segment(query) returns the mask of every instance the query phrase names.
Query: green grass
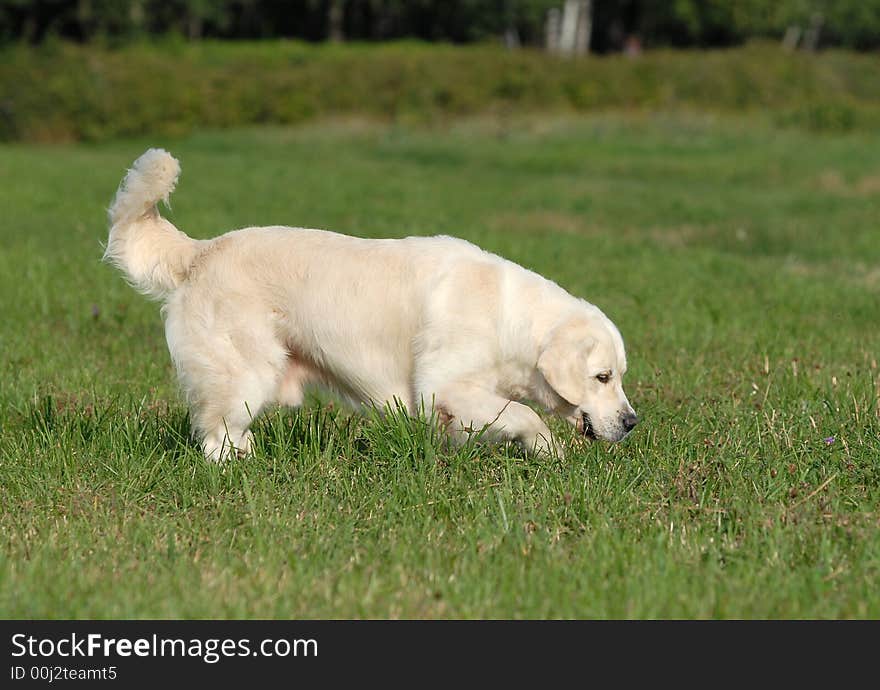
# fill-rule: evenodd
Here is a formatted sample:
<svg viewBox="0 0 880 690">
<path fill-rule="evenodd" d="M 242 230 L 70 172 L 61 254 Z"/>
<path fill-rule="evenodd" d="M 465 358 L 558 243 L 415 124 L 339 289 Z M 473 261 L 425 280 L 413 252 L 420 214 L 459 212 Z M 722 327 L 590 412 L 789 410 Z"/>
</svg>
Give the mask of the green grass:
<svg viewBox="0 0 880 690">
<path fill-rule="evenodd" d="M 205 133 L 177 141 L 129 140 L 92 146 L 0 148 L 0 432 L 0 617 L 880 617 L 880 411 L 880 228 L 880 133 L 816 135 L 755 125 L 755 120 L 607 115 L 585 119 L 474 120 L 434 131 L 352 124 Z M 625 387 L 643 422 L 623 445 L 580 444 L 562 424 L 553 424 L 571 449 L 561 461 L 524 460 L 513 448 L 472 447 L 449 453 L 420 420 L 363 418 L 319 399 L 299 412 L 273 411 L 258 423 L 256 457 L 219 467 L 205 463 L 193 443 L 167 355 L 158 307 L 136 295 L 112 269 L 99 263 L 105 208 L 126 166 L 150 144 L 166 144 L 183 162 L 183 175 L 169 216 L 186 231 L 201 238 L 244 224 L 287 223 L 331 228 L 366 236 L 447 233 L 465 237 L 546 275 L 605 309 L 626 337 L 630 366 Z"/>
</svg>

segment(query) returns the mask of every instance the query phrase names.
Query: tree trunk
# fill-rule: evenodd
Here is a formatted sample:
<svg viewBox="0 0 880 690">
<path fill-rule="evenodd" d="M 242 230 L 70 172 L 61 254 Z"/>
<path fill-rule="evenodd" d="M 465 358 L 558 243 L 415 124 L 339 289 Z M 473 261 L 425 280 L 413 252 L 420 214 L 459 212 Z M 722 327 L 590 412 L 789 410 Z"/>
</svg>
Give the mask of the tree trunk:
<svg viewBox="0 0 880 690">
<path fill-rule="evenodd" d="M 342 0 L 331 0 L 328 10 L 329 38 L 331 42 L 344 42 L 344 36 L 343 21 L 344 17 Z"/>
<path fill-rule="evenodd" d="M 577 55 L 585 55 L 589 53 L 592 29 L 592 0 L 581 0 L 579 8 L 574 53 Z"/>
<path fill-rule="evenodd" d="M 574 53 L 577 35 L 578 16 L 580 8 L 580 0 L 566 0 L 563 10 L 559 42 L 559 48 L 560 52 L 566 55 L 570 55 Z"/>
<path fill-rule="evenodd" d="M 187 18 L 187 36 L 189 40 L 197 40 L 201 38 L 202 34 L 203 24 L 202 17 L 193 12 Z"/>
<path fill-rule="evenodd" d="M 561 11 L 555 7 L 548 10 L 545 27 L 545 42 L 546 50 L 551 53 L 560 53 Z"/>
</svg>

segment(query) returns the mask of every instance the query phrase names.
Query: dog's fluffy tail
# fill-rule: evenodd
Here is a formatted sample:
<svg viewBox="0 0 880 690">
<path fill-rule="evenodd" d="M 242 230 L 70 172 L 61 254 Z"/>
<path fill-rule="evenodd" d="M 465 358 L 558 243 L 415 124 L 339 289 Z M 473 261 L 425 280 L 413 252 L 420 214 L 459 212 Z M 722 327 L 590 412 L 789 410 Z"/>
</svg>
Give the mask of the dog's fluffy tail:
<svg viewBox="0 0 880 690">
<path fill-rule="evenodd" d="M 185 280 L 199 249 L 200 242 L 188 237 L 160 215 L 157 206 L 160 201 L 167 202 L 175 186 L 180 172 L 179 162 L 163 149 L 149 149 L 136 160 L 124 178 L 109 209 L 110 233 L 103 259 L 118 267 L 136 289 L 154 298 L 164 298 Z"/>
</svg>

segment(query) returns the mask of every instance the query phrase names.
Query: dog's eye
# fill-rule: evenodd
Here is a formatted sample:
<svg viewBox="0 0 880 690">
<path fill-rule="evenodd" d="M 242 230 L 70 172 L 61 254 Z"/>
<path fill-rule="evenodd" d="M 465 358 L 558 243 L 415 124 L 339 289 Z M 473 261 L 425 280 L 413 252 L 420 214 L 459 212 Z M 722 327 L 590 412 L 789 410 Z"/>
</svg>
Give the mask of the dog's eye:
<svg viewBox="0 0 880 690">
<path fill-rule="evenodd" d="M 600 383 L 607 384 L 611 378 L 611 374 L 607 372 L 602 373 L 597 375 L 596 378 Z"/>
</svg>

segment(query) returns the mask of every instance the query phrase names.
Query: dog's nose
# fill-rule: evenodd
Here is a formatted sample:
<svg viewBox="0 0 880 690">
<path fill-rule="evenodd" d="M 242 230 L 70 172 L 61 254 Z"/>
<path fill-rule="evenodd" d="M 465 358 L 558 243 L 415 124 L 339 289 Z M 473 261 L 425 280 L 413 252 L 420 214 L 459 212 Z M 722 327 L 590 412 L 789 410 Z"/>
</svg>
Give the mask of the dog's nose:
<svg viewBox="0 0 880 690">
<path fill-rule="evenodd" d="M 630 432 L 638 423 L 638 417 L 633 413 L 626 413 L 622 418 L 622 424 L 626 432 Z"/>
</svg>

